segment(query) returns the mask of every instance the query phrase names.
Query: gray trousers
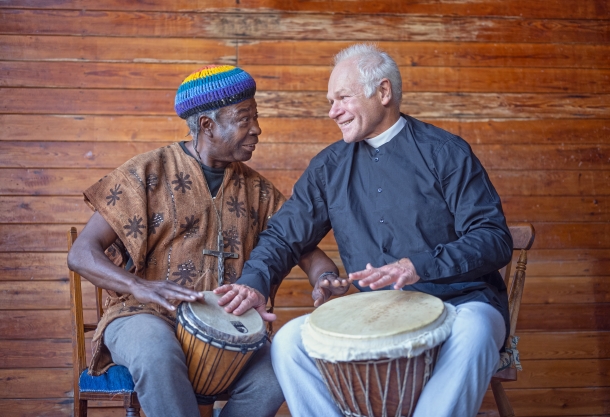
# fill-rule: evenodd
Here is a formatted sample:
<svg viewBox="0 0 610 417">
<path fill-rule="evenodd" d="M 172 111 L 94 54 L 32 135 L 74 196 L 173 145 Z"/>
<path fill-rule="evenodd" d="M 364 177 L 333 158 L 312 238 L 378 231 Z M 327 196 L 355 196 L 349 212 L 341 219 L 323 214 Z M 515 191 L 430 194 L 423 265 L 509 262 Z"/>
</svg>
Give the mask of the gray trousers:
<svg viewBox="0 0 610 417">
<path fill-rule="evenodd" d="M 127 367 L 133 377 L 138 398 L 146 417 L 166 417 L 170 416 L 189 417 L 199 417 L 198 404 L 190 382 L 184 354 L 175 333 L 174 328 L 163 320 L 150 314 L 137 314 L 132 316 L 116 319 L 105 329 L 104 342 L 111 352 L 114 363 Z M 270 346 L 268 342 L 265 346 L 255 353 L 239 379 L 232 384 L 228 391 L 229 399 L 219 416 L 223 417 L 252 416 L 270 417 L 275 416 L 284 399 L 281 389 L 273 371 L 270 358 Z"/>
</svg>

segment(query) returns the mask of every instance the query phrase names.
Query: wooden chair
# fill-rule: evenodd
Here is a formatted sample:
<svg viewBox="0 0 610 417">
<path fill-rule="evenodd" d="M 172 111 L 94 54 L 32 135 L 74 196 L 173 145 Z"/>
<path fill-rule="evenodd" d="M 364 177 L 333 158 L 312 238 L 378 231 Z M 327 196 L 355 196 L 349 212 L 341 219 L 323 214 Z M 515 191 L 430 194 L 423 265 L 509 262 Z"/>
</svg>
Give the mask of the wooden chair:
<svg viewBox="0 0 610 417">
<path fill-rule="evenodd" d="M 103 313 L 101 288 L 95 287 L 97 318 L 95 323 L 84 323 L 81 278 L 79 274 L 69 270 L 72 326 L 73 367 L 74 385 L 74 417 L 87 417 L 88 401 L 122 401 L 126 412 L 126 417 L 140 417 L 140 407 L 131 376 L 125 367 L 119 366 L 111 367 L 112 372 L 108 372 L 102 376 L 94 377 L 87 374 L 87 367 L 85 349 L 85 333 L 94 331 Z M 68 249 L 69 251 L 77 237 L 77 231 L 74 226 L 68 232 Z"/>
<path fill-rule="evenodd" d="M 513 239 L 513 252 L 519 254 L 514 273 L 511 280 L 511 263 L 505 267 L 503 276 L 508 289 L 510 321 L 510 333 L 505 346 L 506 352 L 503 356 L 501 369 L 492 377 L 491 386 L 498 410 L 501 417 L 514 417 L 515 415 L 503 388 L 502 382 L 517 381 L 517 370 L 521 369 L 516 345 L 518 338 L 514 337 L 523 292 L 526 273 L 527 253 L 534 241 L 535 233 L 533 226 L 527 222 L 508 225 Z"/>
</svg>

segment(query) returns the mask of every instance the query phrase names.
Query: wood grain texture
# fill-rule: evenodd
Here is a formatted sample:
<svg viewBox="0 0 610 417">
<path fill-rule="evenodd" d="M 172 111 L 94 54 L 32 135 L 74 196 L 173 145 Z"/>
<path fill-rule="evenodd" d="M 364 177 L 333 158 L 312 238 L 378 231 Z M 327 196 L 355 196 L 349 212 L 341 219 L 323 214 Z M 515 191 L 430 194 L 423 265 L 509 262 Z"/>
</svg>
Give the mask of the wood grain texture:
<svg viewBox="0 0 610 417">
<path fill-rule="evenodd" d="M 0 169 L 0 192 L 6 195 L 65 195 L 82 196 L 82 192 L 109 172 L 111 168 L 106 169 L 89 169 L 85 171 L 77 169 Z M 261 174 L 274 183 L 279 190 L 286 195 L 291 195 L 292 187 L 301 174 L 301 170 L 258 170 Z"/>
<path fill-rule="evenodd" d="M 546 222 L 571 222 L 610 221 L 610 201 L 604 197 L 600 198 L 592 197 L 571 197 L 573 196 L 561 197 L 558 202 L 557 197 L 547 197 L 537 196 L 533 197 L 519 196 L 508 196 L 502 198 L 502 206 L 505 214 L 511 221 Z"/>
<path fill-rule="evenodd" d="M 71 368 L 47 368 L 45 369 L 0 369 L 0 398 L 34 398 L 57 397 L 70 397 L 72 386 L 72 372 Z M 36 386 L 36 391 L 30 388 Z"/>
<path fill-rule="evenodd" d="M 396 41 L 388 42 L 377 42 L 378 46 L 388 52 L 399 66 L 430 67 L 452 67 L 549 68 L 610 68 L 610 47 L 602 44 L 542 44 L 532 43 L 430 42 Z M 321 41 L 299 40 L 295 41 L 287 40 L 262 40 L 239 40 L 239 60 L 242 65 L 308 65 L 331 66 L 335 54 L 354 42 L 336 40 Z"/>
<path fill-rule="evenodd" d="M 71 339 L 71 333 L 70 312 L 67 308 L 66 310 L 1 310 L 0 313 L 0 339 L 8 340 L 13 339 L 31 340 L 34 339 Z M 85 321 L 95 320 L 95 311 L 92 309 L 84 311 Z"/>
<path fill-rule="evenodd" d="M 607 414 L 610 395 L 610 389 L 606 387 L 594 388 L 566 388 L 544 389 L 511 389 L 508 382 L 506 386 L 507 395 L 513 406 L 516 415 L 526 417 L 544 416 L 548 417 L 565 416 L 603 416 Z M 481 410 L 495 410 L 495 403 L 489 390 L 484 399 Z"/>
<path fill-rule="evenodd" d="M 610 171 L 532 171 L 488 170 L 489 175 L 496 189 L 502 198 L 510 196 L 581 196 L 586 197 L 607 196 L 610 191 Z M 83 191 L 114 168 L 101 169 L 91 168 L 86 170 L 58 168 L 52 169 L 0 168 L 0 193 L 7 195 L 64 195 L 81 196 Z M 293 185 L 303 172 L 299 170 L 259 169 L 260 173 L 275 184 L 278 189 L 287 196 L 291 194 Z"/>
<path fill-rule="evenodd" d="M 112 37 L 13 35 L 0 35 L 0 55 L 11 61 L 51 61 L 157 63 L 237 64 L 236 52 L 238 47 L 240 65 L 312 65 L 330 67 L 334 54 L 353 43 L 345 41 L 316 41 L 218 40 L 183 38 L 144 38 Z M 379 46 L 388 52 L 400 66 L 447 67 L 587 68 L 596 69 L 610 68 L 610 46 L 590 44 L 487 43 L 455 42 L 378 42 Z"/>
<path fill-rule="evenodd" d="M 78 36 L 46 36 L 0 35 L 0 56 L 11 61 L 54 61 L 101 62 L 178 63 L 195 65 L 210 64 L 236 64 L 236 42 L 228 40 L 214 40 L 183 38 L 167 38 L 163 39 L 149 38 L 94 37 Z"/>
<path fill-rule="evenodd" d="M 7 142 L 2 143 L 4 151 L 0 156 L 0 167 L 9 168 L 60 168 L 65 166 L 65 160 L 70 159 L 73 168 L 104 168 L 113 169 L 125 162 L 133 156 L 159 148 L 161 144 L 154 142 L 65 142 L 54 141 L 34 142 Z M 559 144 L 541 145 L 485 145 L 473 144 L 472 149 L 487 170 L 595 170 L 606 171 L 610 170 L 610 145 L 603 144 L 591 145 L 563 145 Z M 288 144 L 282 143 L 259 143 L 248 165 L 257 170 L 279 169 L 284 170 L 306 170 L 310 160 L 326 147 L 325 144 L 311 143 Z"/>
<path fill-rule="evenodd" d="M 571 359 L 610 359 L 610 332 L 558 332 L 554 333 L 544 332 L 539 333 L 525 332 L 517 334 L 520 338 L 518 346 L 522 360 L 527 360 L 529 365 L 537 361 L 558 360 L 567 361 Z M 71 367 L 72 361 L 71 352 L 71 339 L 4 340 L 0 339 L 0 368 L 48 368 Z M 88 338 L 86 352 L 90 353 L 90 338 Z M 561 370 L 563 362 L 554 362 L 559 364 Z M 543 365 L 535 364 L 536 368 Z"/>
<path fill-rule="evenodd" d="M 465 17 L 394 15 L 371 15 L 364 21 L 357 15 L 336 16 L 324 14 L 268 13 L 255 14 L 243 13 L 228 14 L 222 13 L 138 12 L 70 10 L 12 9 L 0 9 L 0 33 L 4 34 L 151 37 L 240 38 L 343 40 L 362 41 L 448 41 L 493 42 L 500 38 L 504 42 L 575 43 L 605 43 L 610 39 L 607 20 L 553 19 L 520 19 Z M 138 17 L 138 25 L 133 24 L 133 15 Z M 39 21 L 45 21 L 44 27 L 40 25 Z"/>
<path fill-rule="evenodd" d="M 0 368 L 59 368 L 63 367 L 72 368 L 72 344 L 71 339 L 48 339 L 26 340 L 0 340 Z M 90 351 L 89 346 L 86 351 Z"/>
<path fill-rule="evenodd" d="M 349 14 L 424 14 L 474 16 L 506 16 L 521 17 L 560 18 L 602 19 L 610 17 L 610 9 L 606 3 L 601 0 L 558 0 L 548 4 L 538 4 L 523 0 L 513 0 L 509 3 L 487 0 L 471 0 L 456 2 L 439 2 L 432 0 L 387 1 L 363 0 L 356 2 L 349 0 L 336 0 L 329 2 L 321 2 L 317 0 L 201 0 L 196 1 L 178 0 L 169 4 L 160 0 L 133 3 L 116 0 L 95 1 L 91 0 L 78 0 L 67 2 L 63 0 L 42 1 L 38 0 L 5 0 L 2 7 L 68 9 L 150 11 L 207 11 L 214 10 L 227 12 L 242 11 L 252 13 L 274 11 L 338 13 Z"/>
<path fill-rule="evenodd" d="M 517 325 L 517 334 L 526 331 L 554 332 L 575 331 L 610 331 L 610 306 L 606 304 L 572 304 L 522 304 Z M 291 319 L 311 311 L 311 308 L 301 307 L 278 308 L 278 326 L 282 325 Z"/>
<path fill-rule="evenodd" d="M 539 304 L 522 304 L 520 308 L 519 318 L 517 326 L 517 334 L 522 331 L 610 331 L 610 305 L 606 303 L 598 304 L 555 304 L 551 305 Z"/>
<path fill-rule="evenodd" d="M 606 303 L 610 302 L 610 276 L 577 276 L 565 277 L 561 276 L 540 278 L 527 276 L 522 302 L 536 304 L 573 303 Z"/>
<path fill-rule="evenodd" d="M 186 138 L 186 127 L 173 111 L 174 93 L 183 77 L 201 65 L 223 63 L 242 66 L 255 75 L 262 136 L 251 164 L 287 195 L 312 156 L 341 137 L 339 131 L 327 114 L 326 85 L 333 54 L 358 40 L 376 41 L 396 59 L 404 79 L 404 112 L 462 136 L 480 158 L 501 198 L 508 221 L 533 221 L 537 234 L 533 249 L 529 251 L 525 291 L 517 331 L 524 370 L 516 383 L 504 386 L 518 416 L 592 416 L 610 415 L 610 145 L 610 3 L 603 0 L 554 0 L 549 2 L 482 0 L 329 1 L 307 0 L 196 0 L 129 2 L 117 0 L 7 0 L 0 2 L 0 250 L 0 415 L 14 417 L 71 415 L 71 374 L 65 233 L 69 225 L 81 229 L 92 213 L 82 202 L 82 191 L 130 156 Z M 278 295 L 276 329 L 290 319 L 312 311 L 310 285 L 300 268 L 294 268 L 283 284 Z M 94 417 L 122 416 L 125 412 L 109 403 L 97 402 L 88 414 Z M 342 263 L 331 232 L 320 245 L 340 267 Z M 498 416 L 488 391 L 479 416 Z M 92 301 L 86 301 L 86 318 L 95 315 Z M 92 285 L 84 281 L 85 294 L 91 295 Z M 277 416 L 290 416 L 285 405 Z"/>
<path fill-rule="evenodd" d="M 610 276 L 584 277 L 546 277 L 542 278 L 532 277 L 527 278 L 523 300 L 523 304 L 587 304 L 606 303 L 610 302 Z M 0 284 L 0 310 L 26 310 L 69 309 L 69 290 L 67 281 L 2 280 Z M 312 307 L 313 303 L 311 295 L 312 287 L 307 279 L 296 277 L 304 274 L 294 274 L 283 282 L 276 298 L 276 307 Z M 85 308 L 91 309 L 95 308 L 94 293 L 93 286 L 84 280 L 83 285 L 83 303 Z M 355 287 L 350 287 L 350 293 L 358 292 Z M 334 259 L 333 253 L 328 254 Z M 345 271 L 341 272 L 345 277 Z"/>
<path fill-rule="evenodd" d="M 541 386 L 549 388 L 586 388 L 596 381 L 602 384 L 608 379 L 608 360 L 582 360 L 565 360 L 523 361 L 524 369 L 519 375 L 519 380 L 510 384 L 512 389 L 537 388 Z M 66 388 L 66 384 L 71 387 L 72 376 L 70 368 L 44 368 L 30 369 L 18 368 L 0 369 L 0 398 L 41 398 L 27 386 L 35 385 L 44 397 L 58 397 L 69 394 L 70 388 Z M 52 380 L 54 384 L 48 384 Z"/>
<path fill-rule="evenodd" d="M 584 249 L 572 250 L 568 249 L 550 250 L 530 250 L 527 268 L 527 277 L 558 276 L 605 276 L 610 267 L 610 252 L 603 250 L 594 250 Z"/>
<path fill-rule="evenodd" d="M 561 277 L 606 277 L 610 268 L 610 249 L 580 249 L 576 251 L 569 249 L 531 249 L 528 262 L 527 271 L 528 280 L 546 277 L 554 278 Z M 42 253 L 22 252 L 0 252 L 0 281 L 42 281 L 67 280 L 66 252 L 46 252 Z M 331 242 L 325 245 L 325 252 L 340 266 L 341 262 L 338 252 Z M 305 277 L 299 268 L 294 268 L 289 277 L 301 278 Z"/>
<path fill-rule="evenodd" d="M 0 412 L 3 416 L 18 417 L 56 417 L 71 416 L 73 411 L 72 399 L 62 398 L 46 398 L 44 399 L 0 399 Z M 102 415 L 97 416 L 102 417 Z M 123 414 L 124 417 L 124 409 Z"/>
<path fill-rule="evenodd" d="M 536 230 L 536 240 L 533 245 L 533 249 L 564 249 L 569 246 L 582 249 L 610 249 L 610 223 L 533 223 Z M 63 239 L 69 225 L 53 224 L 0 224 L 0 252 L 65 252 L 65 247 Z M 332 231 L 320 242 L 320 247 L 324 250 L 336 250 L 336 243 Z"/>
<path fill-rule="evenodd" d="M 403 94 L 401 110 L 405 113 L 418 118 L 528 118 L 535 114 L 542 118 L 571 118 L 578 117 L 610 119 L 610 110 L 607 106 L 610 101 L 610 95 L 602 94 L 573 94 L 549 93 L 541 94 L 525 93 L 521 94 L 511 93 L 407 93 Z M 174 103 L 175 90 L 148 90 L 88 89 L 0 88 L 0 93 L 5 99 L 0 104 L 0 112 L 16 114 L 120 115 L 174 116 L 173 101 Z M 329 108 L 324 94 L 314 92 L 258 91 L 256 97 L 259 115 L 263 117 L 306 117 L 327 118 Z"/>
<path fill-rule="evenodd" d="M 535 93 L 556 92 L 592 94 L 597 93 L 605 94 L 610 93 L 610 70 L 590 69 L 524 68 L 464 68 L 442 67 L 403 67 L 401 71 L 404 92 L 464 92 Z M 157 63 L 37 62 L 8 61 L 0 63 L 0 87 L 100 88 L 125 89 L 176 89 L 185 77 L 198 68 L 192 64 Z M 257 80 L 257 88 L 261 90 L 306 91 L 326 91 L 330 72 L 330 67 L 306 66 L 294 66 L 251 65 L 242 67 Z"/>
<path fill-rule="evenodd" d="M 521 358 L 531 360 L 536 359 L 540 360 L 559 359 L 584 359 L 601 358 L 606 359 L 610 358 L 610 332 L 558 332 L 554 333 L 542 332 L 538 333 L 530 332 L 519 332 L 520 339 L 518 346 Z"/>
<path fill-rule="evenodd" d="M 160 146 L 175 141 L 190 140 L 185 122 L 175 116 L 119 116 L 87 115 L 77 116 L 0 114 L 0 123 L 4 128 L 0 130 L 0 141 L 46 141 L 123 142 L 160 142 Z M 421 120 L 460 136 L 471 144 L 603 144 L 610 133 L 610 119 L 573 119 L 542 119 L 534 120 L 512 119 L 425 119 Z M 262 117 L 258 119 L 262 130 L 259 139 L 261 143 L 319 143 L 330 144 L 340 140 L 340 132 L 334 121 L 328 118 L 284 118 Z"/>
<path fill-rule="evenodd" d="M 44 281 L 48 280 L 52 281 L 59 280 L 68 281 L 68 273 L 65 252 L 53 253 L 31 253 L 0 252 L 0 281 Z M 68 228 L 64 229 L 67 233 Z"/>
<path fill-rule="evenodd" d="M 609 386 L 610 372 L 610 360 L 606 359 L 583 359 L 581 360 L 551 360 L 535 361 L 523 360 L 523 371 L 518 374 L 518 380 L 506 385 L 513 389 L 522 388 L 584 388 L 595 385 L 600 386 Z"/>
</svg>

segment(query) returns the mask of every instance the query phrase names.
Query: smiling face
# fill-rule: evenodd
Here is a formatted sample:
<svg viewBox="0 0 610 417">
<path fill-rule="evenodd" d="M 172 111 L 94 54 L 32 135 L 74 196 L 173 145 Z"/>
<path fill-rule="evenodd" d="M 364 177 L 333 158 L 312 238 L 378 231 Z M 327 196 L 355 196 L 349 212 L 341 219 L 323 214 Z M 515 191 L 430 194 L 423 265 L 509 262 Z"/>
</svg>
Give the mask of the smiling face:
<svg viewBox="0 0 610 417">
<path fill-rule="evenodd" d="M 217 116 L 216 123 L 205 116 L 200 119 L 200 125 L 203 136 L 202 140 L 203 144 L 200 155 L 205 165 L 216 168 L 225 168 L 229 163 L 238 161 L 242 162 L 250 160 L 255 149 L 261 130 L 259 125 L 256 101 L 252 98 L 233 105 L 221 108 Z"/>
<path fill-rule="evenodd" d="M 356 142 L 374 137 L 388 129 L 391 125 L 387 125 L 388 109 L 384 104 L 387 100 L 382 89 L 377 88 L 374 94 L 369 98 L 365 96 L 362 85 L 359 80 L 360 76 L 356 60 L 352 58 L 340 62 L 333 70 L 329 80 L 327 97 L 331 106 L 329 117 L 335 121 L 343 133 L 343 140 L 348 143 Z"/>
</svg>

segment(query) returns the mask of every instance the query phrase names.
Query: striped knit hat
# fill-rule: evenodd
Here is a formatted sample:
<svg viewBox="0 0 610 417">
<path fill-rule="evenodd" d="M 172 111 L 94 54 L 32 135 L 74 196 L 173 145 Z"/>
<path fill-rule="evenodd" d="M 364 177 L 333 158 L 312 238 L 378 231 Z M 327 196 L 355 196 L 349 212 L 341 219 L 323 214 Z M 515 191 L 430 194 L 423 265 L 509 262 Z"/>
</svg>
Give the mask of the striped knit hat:
<svg viewBox="0 0 610 417">
<path fill-rule="evenodd" d="M 255 96 L 256 84 L 254 80 L 248 73 L 237 67 L 226 65 L 219 66 L 211 65 L 202 68 L 185 78 L 177 91 L 175 99 L 175 112 L 183 119 L 202 111 L 212 110 L 235 104 Z"/>
</svg>

